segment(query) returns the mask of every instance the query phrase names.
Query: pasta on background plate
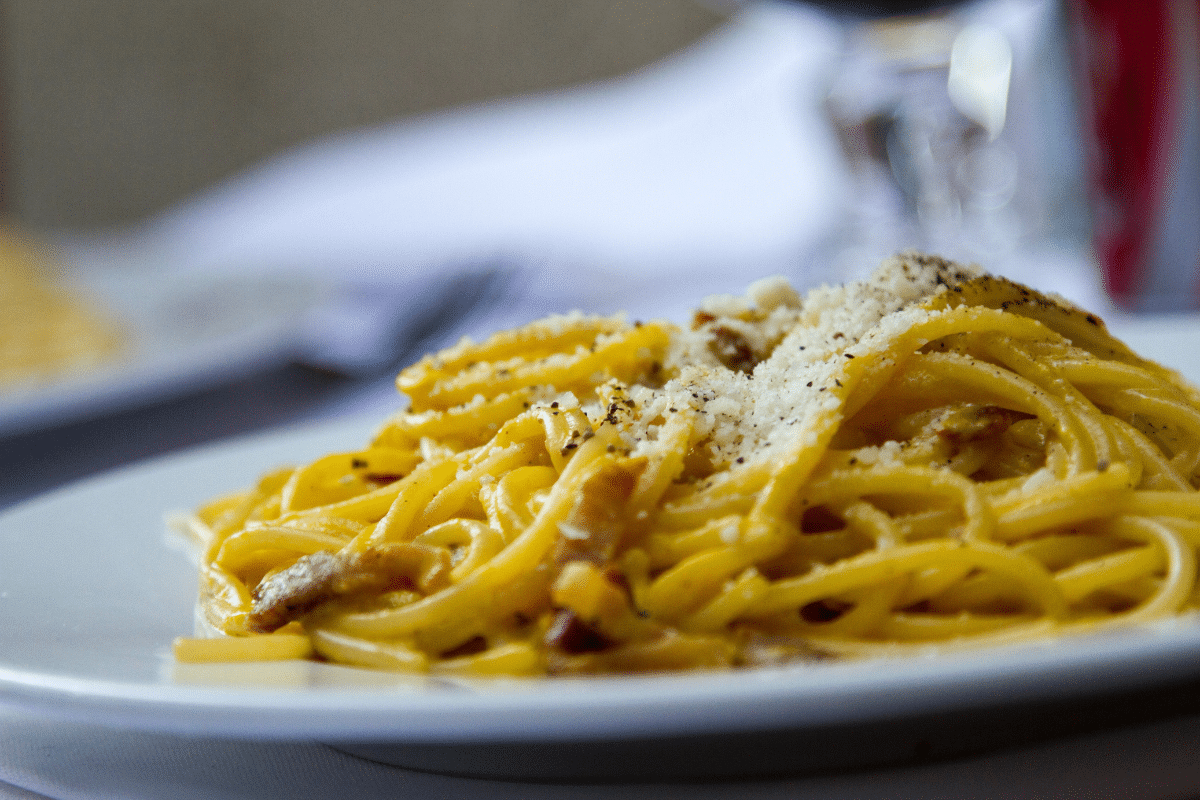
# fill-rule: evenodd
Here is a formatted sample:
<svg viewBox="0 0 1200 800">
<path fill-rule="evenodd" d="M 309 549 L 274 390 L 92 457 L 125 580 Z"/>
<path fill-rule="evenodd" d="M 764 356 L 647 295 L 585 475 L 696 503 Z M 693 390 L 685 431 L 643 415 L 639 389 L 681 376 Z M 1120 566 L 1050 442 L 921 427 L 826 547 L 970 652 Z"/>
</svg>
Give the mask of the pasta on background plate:
<svg viewBox="0 0 1200 800">
<path fill-rule="evenodd" d="M 906 253 L 883 264 L 869 280 L 797 294 L 782 278 L 759 281 L 744 296 L 708 298 L 687 327 L 575 313 L 552 317 L 427 356 L 396 378 L 410 405 L 385 422 L 366 446 L 267 474 L 253 488 L 212 501 L 186 523 L 203 542 L 198 613 L 202 629 L 216 636 L 178 639 L 176 658 L 194 661 L 311 657 L 366 667 L 465 675 L 552 675 L 749 667 L 803 660 L 925 652 L 1087 631 L 1178 615 L 1196 606 L 1196 551 L 1200 543 L 1200 394 L 1174 372 L 1136 356 L 1089 313 L 999 277 L 930 256 Z"/>
<path fill-rule="evenodd" d="M 128 333 L 115 315 L 63 279 L 57 256 L 49 245 L 9 224 L 0 223 L 0 396 L 32 391 L 116 362 L 128 347 Z"/>
</svg>

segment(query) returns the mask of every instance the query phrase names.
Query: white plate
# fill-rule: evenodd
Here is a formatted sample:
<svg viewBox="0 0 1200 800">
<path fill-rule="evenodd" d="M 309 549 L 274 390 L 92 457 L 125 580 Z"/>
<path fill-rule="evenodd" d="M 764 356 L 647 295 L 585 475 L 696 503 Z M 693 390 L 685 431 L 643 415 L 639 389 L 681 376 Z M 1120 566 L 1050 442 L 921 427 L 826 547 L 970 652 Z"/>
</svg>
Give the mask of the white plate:
<svg viewBox="0 0 1200 800">
<path fill-rule="evenodd" d="M 195 275 L 129 268 L 125 270 L 100 269 L 75 276 L 73 280 L 122 326 L 126 347 L 116 358 L 93 369 L 0 391 L 0 436 L 17 434 L 173 396 L 274 363 L 283 363 L 302 349 L 307 331 L 305 317 L 329 297 L 330 288 L 304 276 L 260 275 Z"/>
<path fill-rule="evenodd" d="M 1200 622 L 1191 617 L 1118 633 L 943 657 L 860 663 L 826 663 L 740 673 L 456 684 L 312 663 L 210 667 L 175 665 L 169 653 L 172 638 L 192 632 L 196 582 L 193 565 L 166 532 L 163 515 L 246 485 L 265 469 L 365 444 L 378 418 L 338 421 L 188 452 L 87 481 L 8 510 L 0 520 L 0 704 L 61 718 L 152 731 L 282 740 L 317 739 L 378 760 L 449 771 L 547 777 L 666 772 L 691 775 L 770 771 L 784 743 L 793 769 L 893 761 L 1001 743 L 1057 730 L 1067 707 L 1109 724 L 1147 707 L 1143 696 L 1165 690 L 1175 708 L 1185 710 L 1200 681 Z M 1055 709 L 1050 719 L 1030 729 L 1029 709 Z M 729 749 L 729 734 L 754 750 Z M 597 747 L 613 756 L 602 766 L 595 761 Z M 847 736 L 857 744 L 851 754 L 842 746 Z"/>
<path fill-rule="evenodd" d="M 1192 313 L 1131 316 L 1122 314 L 1106 315 L 1105 319 L 1111 333 L 1121 339 L 1140 355 L 1167 365 L 1178 370 L 1191 381 L 1200 383 L 1200 314 Z"/>
</svg>

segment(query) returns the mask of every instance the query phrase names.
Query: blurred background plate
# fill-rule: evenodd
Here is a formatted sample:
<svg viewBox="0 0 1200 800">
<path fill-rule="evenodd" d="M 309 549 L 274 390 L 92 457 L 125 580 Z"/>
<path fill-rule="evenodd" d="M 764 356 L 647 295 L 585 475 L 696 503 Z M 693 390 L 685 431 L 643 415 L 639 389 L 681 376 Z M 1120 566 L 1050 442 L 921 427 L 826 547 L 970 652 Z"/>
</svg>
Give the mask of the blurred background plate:
<svg viewBox="0 0 1200 800">
<path fill-rule="evenodd" d="M 88 271 L 84 288 L 119 329 L 120 347 L 111 359 L 87 369 L 12 387 L 0 395 L 0 437 L 93 417 L 187 392 L 294 358 L 304 349 L 307 319 L 329 298 L 330 288 L 302 275 L 211 275 L 129 269 Z"/>
</svg>

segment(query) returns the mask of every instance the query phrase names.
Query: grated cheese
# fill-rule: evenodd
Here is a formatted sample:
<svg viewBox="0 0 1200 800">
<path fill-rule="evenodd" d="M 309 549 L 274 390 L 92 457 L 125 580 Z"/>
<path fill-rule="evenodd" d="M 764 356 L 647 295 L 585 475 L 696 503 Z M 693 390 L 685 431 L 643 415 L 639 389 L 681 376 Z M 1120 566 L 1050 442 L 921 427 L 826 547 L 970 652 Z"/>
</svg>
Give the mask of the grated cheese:
<svg viewBox="0 0 1200 800">
<path fill-rule="evenodd" d="M 702 449 L 716 469 L 726 469 L 776 455 L 782 447 L 816 444 L 816 421 L 821 415 L 839 412 L 844 396 L 840 380 L 850 359 L 882 352 L 893 337 L 937 313 L 915 305 L 924 299 L 946 290 L 946 283 L 958 283 L 981 274 L 983 270 L 924 255 L 904 254 L 885 261 L 868 280 L 837 286 L 822 285 L 801 298 L 783 278 L 768 278 L 750 285 L 744 298 L 722 295 L 705 299 L 690 329 L 675 329 L 663 370 L 672 377 L 661 387 L 629 386 L 628 396 L 651 412 L 642 419 L 662 418 L 670 408 L 688 408 L 696 413 L 692 447 Z M 648 422 L 622 429 L 631 452 L 655 435 Z M 720 357 L 730 353 L 755 359 L 750 372 L 733 368 Z M 884 447 L 877 455 L 882 462 L 896 457 Z"/>
</svg>

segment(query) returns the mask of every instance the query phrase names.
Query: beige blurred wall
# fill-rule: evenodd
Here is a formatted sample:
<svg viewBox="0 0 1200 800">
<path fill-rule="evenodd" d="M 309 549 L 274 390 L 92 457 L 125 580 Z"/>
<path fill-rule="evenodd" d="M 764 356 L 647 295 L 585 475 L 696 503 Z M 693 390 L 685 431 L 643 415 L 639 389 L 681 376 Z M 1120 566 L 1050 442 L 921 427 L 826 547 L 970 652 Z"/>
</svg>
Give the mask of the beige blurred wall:
<svg viewBox="0 0 1200 800">
<path fill-rule="evenodd" d="M 483 99 L 566 86 L 626 73 L 687 45 L 720 23 L 721 15 L 696 0 L 419 0 L 387 2 L 375 0 L 0 0 L 3 53 L 4 193 L 7 213 L 34 228 L 70 229 L 117 225 L 137 220 L 287 146 L 340 130 Z"/>
</svg>

